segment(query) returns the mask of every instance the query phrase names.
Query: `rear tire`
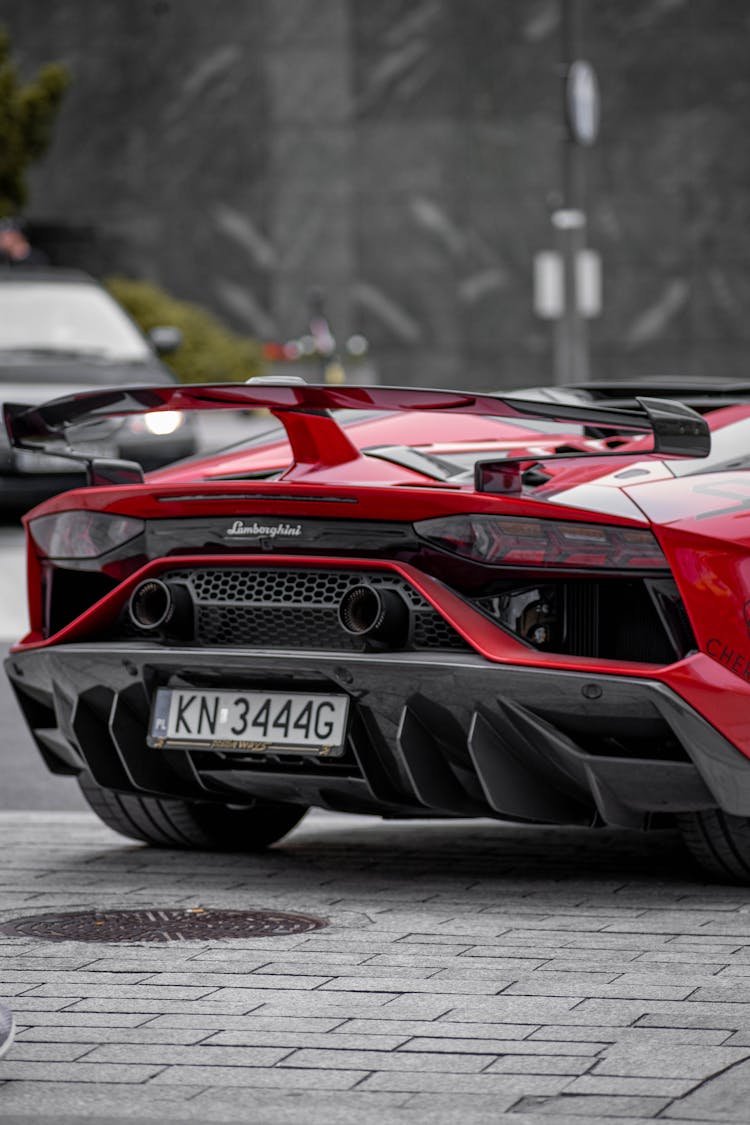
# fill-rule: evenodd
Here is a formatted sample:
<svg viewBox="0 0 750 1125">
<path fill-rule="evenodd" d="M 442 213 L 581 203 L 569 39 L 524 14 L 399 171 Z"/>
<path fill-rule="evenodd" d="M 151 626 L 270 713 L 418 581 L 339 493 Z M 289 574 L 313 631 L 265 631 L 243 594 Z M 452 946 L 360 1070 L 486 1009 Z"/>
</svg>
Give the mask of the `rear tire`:
<svg viewBox="0 0 750 1125">
<path fill-rule="evenodd" d="M 750 817 L 735 816 L 716 809 L 686 813 L 677 817 L 678 826 L 685 844 L 700 868 L 716 882 L 750 885 Z"/>
<path fill-rule="evenodd" d="M 81 774 L 78 780 L 83 796 L 96 814 L 106 825 L 122 835 L 159 847 L 219 851 L 253 852 L 262 850 L 288 833 L 305 815 L 308 808 L 296 805 L 259 801 L 249 807 L 115 793 L 101 787 L 87 774 Z"/>
</svg>

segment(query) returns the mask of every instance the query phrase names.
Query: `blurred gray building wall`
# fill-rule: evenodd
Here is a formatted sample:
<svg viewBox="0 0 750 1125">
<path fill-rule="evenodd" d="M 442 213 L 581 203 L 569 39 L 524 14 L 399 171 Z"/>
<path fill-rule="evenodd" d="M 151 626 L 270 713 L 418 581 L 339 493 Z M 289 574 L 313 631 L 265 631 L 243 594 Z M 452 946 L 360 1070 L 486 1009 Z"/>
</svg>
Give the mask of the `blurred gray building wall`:
<svg viewBox="0 0 750 1125">
<path fill-rule="evenodd" d="M 66 61 L 73 77 L 52 150 L 33 173 L 30 218 L 91 233 L 70 255 L 102 273 L 122 272 L 155 280 L 179 296 L 205 303 L 235 326 L 265 338 L 291 338 L 304 330 L 310 289 L 322 289 L 337 333 L 364 332 L 384 381 L 487 387 L 546 382 L 552 375 L 552 329 L 532 312 L 532 255 L 552 245 L 549 211 L 560 188 L 562 156 L 560 0 L 91 0 L 0 0 L 0 22 L 9 29 L 23 74 L 52 58 Z M 750 329 L 750 5 L 738 0 L 587 0 L 581 51 L 598 69 L 602 95 L 601 140 L 587 155 L 589 242 L 604 258 L 604 312 L 590 327 L 593 377 L 675 372 L 744 376 Z"/>
</svg>

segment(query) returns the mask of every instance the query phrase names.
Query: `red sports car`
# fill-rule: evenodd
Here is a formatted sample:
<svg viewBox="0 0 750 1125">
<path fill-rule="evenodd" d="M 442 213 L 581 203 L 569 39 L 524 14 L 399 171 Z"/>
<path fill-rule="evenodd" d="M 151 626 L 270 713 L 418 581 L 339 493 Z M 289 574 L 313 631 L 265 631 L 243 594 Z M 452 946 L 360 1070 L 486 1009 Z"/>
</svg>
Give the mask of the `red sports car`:
<svg viewBox="0 0 750 1125">
<path fill-rule="evenodd" d="M 52 772 L 75 775 L 98 816 L 125 835 L 163 846 L 254 850 L 283 837 L 312 805 L 397 818 L 477 816 L 524 822 L 645 828 L 678 825 L 694 857 L 717 879 L 750 882 L 750 408 L 747 387 L 663 388 L 594 387 L 497 395 L 395 388 L 332 387 L 259 379 L 248 385 L 144 386 L 73 395 L 39 406 L 5 405 L 6 429 L 15 447 L 75 456 L 78 436 L 108 419 L 163 410 L 267 409 L 268 431 L 236 447 L 145 475 L 135 463 L 87 458 L 89 486 L 50 499 L 26 516 L 31 631 L 14 648 L 5 666 L 39 749 Z"/>
</svg>

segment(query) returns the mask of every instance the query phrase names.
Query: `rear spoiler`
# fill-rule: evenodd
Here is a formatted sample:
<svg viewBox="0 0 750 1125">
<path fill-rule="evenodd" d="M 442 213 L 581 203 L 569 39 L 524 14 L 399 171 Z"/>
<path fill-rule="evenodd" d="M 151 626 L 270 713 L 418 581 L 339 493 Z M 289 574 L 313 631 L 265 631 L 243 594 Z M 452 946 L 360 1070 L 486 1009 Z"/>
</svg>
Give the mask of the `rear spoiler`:
<svg viewBox="0 0 750 1125">
<path fill-rule="evenodd" d="M 122 387 L 72 394 L 35 406 L 7 403 L 2 407 L 6 431 L 13 447 L 65 455 L 88 464 L 89 483 L 131 483 L 141 468 L 131 462 L 102 462 L 76 449 L 68 440 L 69 429 L 109 418 L 163 411 L 241 410 L 267 409 L 283 423 L 291 445 L 295 466 L 330 466 L 358 459 L 361 454 L 329 412 L 342 409 L 394 412 L 445 412 L 513 419 L 540 418 L 627 433 L 652 432 L 654 446 L 645 452 L 670 456 L 706 457 L 711 449 L 710 429 L 702 417 L 688 406 L 667 400 L 639 396 L 633 409 L 622 409 L 586 404 L 527 400 L 516 396 L 414 388 L 316 385 L 259 378 L 247 384 L 202 384 Z"/>
<path fill-rule="evenodd" d="M 633 408 L 643 395 L 679 402 L 703 413 L 724 407 L 750 403 L 750 383 L 740 380 L 724 380 L 714 377 L 683 377 L 673 376 L 650 377 L 639 381 L 619 380 L 597 381 L 553 387 L 541 387 L 529 388 L 519 393 L 525 398 L 591 405 L 605 405 L 618 408 Z"/>
</svg>

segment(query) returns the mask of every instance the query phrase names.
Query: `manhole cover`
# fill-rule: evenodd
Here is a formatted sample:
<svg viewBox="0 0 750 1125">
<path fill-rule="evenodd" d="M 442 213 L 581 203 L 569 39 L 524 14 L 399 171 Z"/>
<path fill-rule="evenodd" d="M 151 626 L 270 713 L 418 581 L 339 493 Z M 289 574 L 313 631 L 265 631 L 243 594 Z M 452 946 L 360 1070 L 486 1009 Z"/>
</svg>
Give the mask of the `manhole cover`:
<svg viewBox="0 0 750 1125">
<path fill-rule="evenodd" d="M 196 908 L 190 909 L 89 911 L 72 913 L 35 915 L 0 924 L 0 933 L 12 936 L 27 936 L 50 941 L 121 942 L 163 942 L 193 940 L 205 941 L 299 934 L 325 927 L 328 923 L 322 919 L 311 916 L 270 911 L 218 910 Z"/>
</svg>

